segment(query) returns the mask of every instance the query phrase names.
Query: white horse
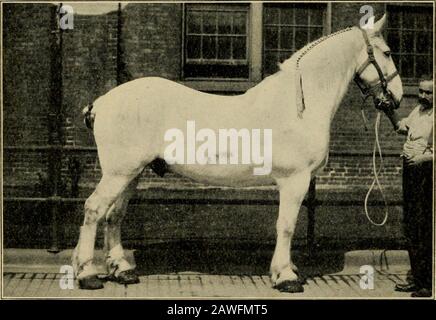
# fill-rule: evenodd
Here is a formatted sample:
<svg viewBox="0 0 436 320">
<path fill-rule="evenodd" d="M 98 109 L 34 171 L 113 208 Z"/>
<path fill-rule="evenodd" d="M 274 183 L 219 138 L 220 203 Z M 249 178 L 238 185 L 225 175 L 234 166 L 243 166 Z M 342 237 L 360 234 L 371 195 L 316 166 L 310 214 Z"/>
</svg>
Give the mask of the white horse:
<svg viewBox="0 0 436 320">
<path fill-rule="evenodd" d="M 164 140 L 165 131 L 172 128 L 186 129 L 187 121 L 193 120 L 198 128 L 209 128 L 217 132 L 221 128 L 272 129 L 272 169 L 269 175 L 253 175 L 253 164 L 181 164 L 169 165 L 170 170 L 198 181 L 216 185 L 247 186 L 277 184 L 280 194 L 279 213 L 276 226 L 277 238 L 270 269 L 273 286 L 281 291 L 298 292 L 304 291 L 291 260 L 291 243 L 300 207 L 308 188 L 311 177 L 326 164 L 329 150 L 330 127 L 334 115 L 352 79 L 357 76 L 359 83 L 372 88 L 371 95 L 398 106 L 402 98 L 402 84 L 390 55 L 390 50 L 381 36 L 381 32 L 386 20 L 385 16 L 375 24 L 373 29 L 365 31 L 356 27 L 347 29 L 325 37 L 303 48 L 282 64 L 279 72 L 267 78 L 244 94 L 237 96 L 222 96 L 202 93 L 171 81 L 155 77 L 142 78 L 118 86 L 96 100 L 91 107 L 85 108 L 88 123 L 93 122 L 93 129 L 102 171 L 102 178 L 95 190 L 85 203 L 85 216 L 78 243 L 73 255 L 73 265 L 80 287 L 86 289 L 96 289 L 104 286 L 93 263 L 97 224 L 101 219 L 106 219 L 105 242 L 107 257 L 108 271 L 114 280 L 125 284 L 136 283 L 140 281 L 124 257 L 120 236 L 120 225 L 130 197 L 136 188 L 138 177 L 146 165 L 157 159 L 163 159 L 167 144 Z"/>
</svg>

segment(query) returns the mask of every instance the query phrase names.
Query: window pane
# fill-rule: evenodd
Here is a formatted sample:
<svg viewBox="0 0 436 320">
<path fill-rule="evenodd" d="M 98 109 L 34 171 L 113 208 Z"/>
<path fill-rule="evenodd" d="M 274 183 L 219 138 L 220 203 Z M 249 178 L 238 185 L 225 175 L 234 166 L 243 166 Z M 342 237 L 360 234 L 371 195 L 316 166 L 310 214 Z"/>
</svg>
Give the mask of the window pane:
<svg viewBox="0 0 436 320">
<path fill-rule="evenodd" d="M 245 13 L 239 13 L 234 16 L 233 34 L 246 34 L 246 17 Z"/>
<path fill-rule="evenodd" d="M 394 53 L 393 58 L 399 70 L 402 77 L 417 80 L 423 73 L 428 73 L 432 63 L 433 52 L 431 39 L 432 35 L 429 29 L 433 29 L 433 10 L 431 6 L 415 4 L 417 5 L 403 6 L 387 5 L 389 22 L 388 28 L 388 44 Z"/>
<path fill-rule="evenodd" d="M 396 54 L 392 54 L 392 58 L 395 65 L 399 73 L 401 73 L 403 72 L 400 72 L 399 67 L 400 69 L 400 55 Z"/>
<path fill-rule="evenodd" d="M 428 67 L 429 66 L 428 61 L 429 57 L 427 56 L 417 56 L 416 59 L 416 77 L 418 78 L 423 75 L 430 73 Z"/>
<path fill-rule="evenodd" d="M 266 24 L 278 24 L 279 22 L 279 8 L 273 7 L 267 7 L 267 6 L 265 7 L 264 22 Z"/>
<path fill-rule="evenodd" d="M 401 76 L 407 78 L 412 78 L 414 77 L 413 70 L 413 65 L 414 61 L 413 56 L 402 56 L 401 59 L 401 66 L 402 64 L 401 73 L 402 71 Z"/>
<path fill-rule="evenodd" d="M 428 41 L 427 32 L 417 32 L 416 35 L 416 53 L 424 53 L 428 52 Z"/>
<path fill-rule="evenodd" d="M 427 20 L 425 16 L 421 14 L 420 14 L 418 15 L 417 16 L 416 23 L 416 27 L 419 29 L 427 29 L 428 25 L 427 24 Z"/>
<path fill-rule="evenodd" d="M 426 20 L 427 30 L 430 30 L 428 31 L 433 32 L 433 19 L 432 12 L 430 12 L 430 13 L 426 15 Z"/>
<path fill-rule="evenodd" d="M 231 34 L 232 18 L 230 14 L 226 13 L 219 13 L 218 16 L 218 33 L 221 34 Z"/>
<path fill-rule="evenodd" d="M 301 48 L 307 44 L 307 38 L 308 32 L 307 28 L 296 28 L 295 41 L 295 49 L 297 50 Z"/>
<path fill-rule="evenodd" d="M 411 28 L 411 29 L 415 27 L 415 16 L 412 14 L 403 12 L 403 21 L 402 19 L 403 24 L 403 28 Z"/>
<path fill-rule="evenodd" d="M 280 48 L 283 49 L 293 49 L 293 28 L 291 27 L 282 27 L 280 31 Z"/>
<path fill-rule="evenodd" d="M 186 14 L 186 23 L 185 46 L 186 60 L 184 64 L 184 74 L 185 78 L 198 77 L 221 78 L 242 78 L 247 79 L 249 75 L 249 66 L 247 56 L 247 46 L 248 36 L 247 24 L 249 5 L 245 4 L 186 4 L 187 9 Z"/>
<path fill-rule="evenodd" d="M 201 33 L 201 13 L 193 12 L 188 12 L 187 19 L 187 32 L 190 33 Z"/>
<path fill-rule="evenodd" d="M 280 63 L 284 62 L 285 60 L 289 59 L 292 54 L 292 51 L 281 51 L 280 54 L 280 60 L 279 58 Z"/>
<path fill-rule="evenodd" d="M 203 39 L 203 58 L 206 59 L 215 59 L 217 50 L 216 49 L 216 37 L 212 36 L 204 36 Z"/>
<path fill-rule="evenodd" d="M 387 44 L 390 48 L 392 52 L 400 52 L 400 48 L 399 46 L 400 42 L 399 33 L 396 31 L 389 31 L 387 38 Z"/>
<path fill-rule="evenodd" d="M 266 27 L 265 30 L 265 37 L 264 35 L 265 47 L 267 49 L 274 49 L 278 48 L 278 28 L 276 27 Z"/>
<path fill-rule="evenodd" d="M 322 28 L 315 27 L 317 28 L 311 28 L 310 31 L 310 40 L 311 42 L 318 39 L 322 37 Z"/>
<path fill-rule="evenodd" d="M 323 24 L 323 13 L 322 9 L 314 9 L 310 11 L 310 15 L 311 25 L 318 25 L 322 26 Z"/>
<path fill-rule="evenodd" d="M 308 14 L 309 12 L 307 8 L 302 8 L 297 6 L 295 9 L 295 16 L 296 24 L 299 25 L 308 25 Z"/>
<path fill-rule="evenodd" d="M 295 3 L 291 4 L 287 3 L 275 3 L 274 9 L 278 8 L 279 12 L 279 19 L 277 27 L 267 26 L 266 22 L 271 20 L 270 15 L 271 5 L 265 4 L 264 7 L 264 43 L 264 74 L 269 74 L 277 69 L 272 61 L 279 62 L 287 59 L 297 50 L 308 44 L 308 42 L 316 40 L 322 37 L 324 28 L 323 22 L 326 5 L 324 4 Z M 272 49 L 279 49 L 273 52 Z"/>
<path fill-rule="evenodd" d="M 187 58 L 190 59 L 197 59 L 201 58 L 201 36 L 188 36 L 187 38 L 187 42 L 186 46 L 187 50 Z"/>
<path fill-rule="evenodd" d="M 245 59 L 246 57 L 246 38 L 244 37 L 237 37 L 233 38 L 233 58 L 236 59 Z"/>
<path fill-rule="evenodd" d="M 413 52 L 414 50 L 414 45 L 413 40 L 414 42 L 414 37 L 412 32 L 403 32 L 402 43 L 402 52 Z"/>
<path fill-rule="evenodd" d="M 268 75 L 274 73 L 278 71 L 277 63 L 279 59 L 278 60 L 277 52 L 266 52 L 265 55 L 265 68 L 264 72 Z"/>
<path fill-rule="evenodd" d="M 400 13 L 396 11 L 391 11 L 393 12 L 389 12 L 388 17 L 388 27 L 391 28 L 399 28 L 400 24 Z"/>
<path fill-rule="evenodd" d="M 221 59 L 231 59 L 231 38 L 229 37 L 219 37 L 218 40 L 218 58 Z"/>
<path fill-rule="evenodd" d="M 203 32 L 207 34 L 216 34 L 217 30 L 216 28 L 217 24 L 217 19 L 216 21 L 217 16 L 216 13 L 213 13 L 207 12 L 203 14 Z"/>
<path fill-rule="evenodd" d="M 288 4 L 288 5 L 283 6 L 280 12 L 280 23 L 283 24 L 294 24 L 294 20 L 293 16 L 294 12 L 293 6 Z"/>
</svg>

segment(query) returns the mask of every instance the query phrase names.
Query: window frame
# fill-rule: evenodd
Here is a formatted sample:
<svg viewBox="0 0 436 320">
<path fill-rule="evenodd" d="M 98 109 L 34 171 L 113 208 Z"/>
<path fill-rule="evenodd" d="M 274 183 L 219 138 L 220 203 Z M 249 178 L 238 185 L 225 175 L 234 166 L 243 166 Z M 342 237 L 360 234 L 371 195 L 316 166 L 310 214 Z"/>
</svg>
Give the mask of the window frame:
<svg viewBox="0 0 436 320">
<path fill-rule="evenodd" d="M 298 51 L 296 47 L 296 30 L 299 28 L 304 28 L 308 30 L 314 28 L 321 29 L 321 37 L 331 33 L 331 27 L 328 27 L 327 24 L 331 25 L 331 8 L 330 3 L 290 3 L 293 5 L 307 5 L 310 11 L 310 5 L 315 5 L 322 6 L 322 23 L 319 25 L 312 25 L 310 20 L 311 14 L 308 15 L 308 24 L 299 24 L 296 20 L 295 11 L 293 14 L 293 23 L 280 23 L 280 17 L 279 19 L 279 23 L 266 23 L 264 16 L 261 22 L 263 31 L 267 28 L 277 28 L 279 46 L 280 44 L 281 28 L 292 28 L 293 37 L 292 42 L 292 48 L 266 48 L 266 43 L 263 36 L 262 41 L 262 70 L 263 78 L 272 74 L 266 72 L 266 58 L 267 52 L 274 52 L 280 56 L 282 52 L 286 52 L 291 55 Z M 264 13 L 267 7 L 276 7 L 280 8 L 281 5 L 290 4 L 287 2 L 282 3 L 278 2 L 271 3 L 266 3 L 263 7 Z M 315 40 L 310 40 L 310 32 L 307 32 L 306 40 L 307 42 L 303 46 Z M 279 17 L 281 16 L 279 8 Z M 327 18 L 329 14 L 330 18 Z"/>
<path fill-rule="evenodd" d="M 402 76 L 402 80 L 404 88 L 404 95 L 408 96 L 412 96 L 417 95 L 417 88 L 419 84 L 419 78 L 403 77 Z M 385 3 L 384 6 L 385 11 L 389 16 L 390 12 L 390 8 L 399 8 L 410 7 L 412 3 Z M 433 20 L 434 22 L 435 8 L 434 3 L 413 3 L 414 7 L 430 8 L 433 12 Z M 383 32 L 383 36 L 386 41 L 388 40 L 387 38 L 389 26 L 388 24 Z M 415 53 L 416 48 L 414 48 L 414 52 L 412 53 L 403 54 L 403 56 L 407 55 L 416 56 L 420 55 Z M 430 61 L 434 67 L 435 59 L 434 61 L 434 51 L 430 51 L 433 53 L 432 55 L 431 53 L 432 61 Z M 416 62 L 414 58 L 413 67 L 415 73 L 416 67 Z M 433 28 L 433 47 L 434 45 L 434 34 L 435 30 Z M 398 30 L 403 30 L 402 26 Z M 414 47 L 416 42 L 414 41 Z M 395 66 L 398 68 L 400 66 Z M 389 43 L 386 44 L 390 45 Z M 401 51 L 400 54 L 401 57 Z"/>
<path fill-rule="evenodd" d="M 181 79 L 185 81 L 250 81 L 251 65 L 250 57 L 251 49 L 251 42 L 250 40 L 251 36 L 250 31 L 252 23 L 251 18 L 251 4 L 241 3 L 239 11 L 243 11 L 247 12 L 246 31 L 246 59 L 234 59 L 236 64 L 221 62 L 216 59 L 211 59 L 208 63 L 219 65 L 246 65 L 248 69 L 248 78 L 207 77 L 185 77 L 185 66 L 187 61 L 186 52 L 187 21 L 187 10 L 186 3 L 183 3 L 182 10 L 183 10 L 182 19 L 182 50 L 181 73 Z M 229 3 L 209 4 L 211 3 L 193 3 L 187 5 L 198 5 L 202 8 L 199 11 L 203 10 L 208 12 L 211 8 L 218 9 L 223 12 L 228 11 L 235 12 L 231 8 L 232 4 L 236 8 L 235 4 Z M 198 64 L 200 65 L 204 65 L 199 59 Z M 191 59 L 194 65 L 196 59 Z M 242 60 L 247 62 L 242 64 Z M 246 7 L 247 9 L 242 9 L 242 7 Z"/>
<path fill-rule="evenodd" d="M 186 17 L 186 3 L 182 3 L 182 14 L 181 25 L 182 29 L 181 36 L 182 49 L 181 49 L 180 72 L 180 83 L 197 90 L 211 92 L 215 93 L 226 92 L 242 93 L 254 86 L 263 80 L 263 18 L 264 2 L 250 2 L 248 5 L 248 49 L 249 71 L 248 79 L 224 78 L 185 78 L 184 72 L 185 56 L 185 39 Z M 332 29 L 332 4 L 327 1 L 325 13 L 325 24 L 323 29 L 326 35 L 330 34 Z M 202 4 L 207 6 L 207 3 Z M 228 3 L 221 3 L 225 5 Z"/>
</svg>

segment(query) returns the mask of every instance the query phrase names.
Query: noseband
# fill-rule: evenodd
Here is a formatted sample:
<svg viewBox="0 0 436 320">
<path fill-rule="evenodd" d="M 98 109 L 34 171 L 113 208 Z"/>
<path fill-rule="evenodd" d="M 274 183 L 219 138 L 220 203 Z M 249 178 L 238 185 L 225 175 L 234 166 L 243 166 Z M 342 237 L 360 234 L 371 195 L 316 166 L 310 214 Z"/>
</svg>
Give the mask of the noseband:
<svg viewBox="0 0 436 320">
<path fill-rule="evenodd" d="M 361 67 L 357 70 L 355 75 L 354 80 L 358 86 L 365 98 L 366 99 L 369 95 L 376 99 L 375 90 L 380 86 L 385 96 L 390 100 L 395 103 L 392 93 L 387 89 L 388 83 L 394 79 L 398 74 L 397 70 L 391 74 L 386 77 L 384 76 L 382 71 L 374 56 L 374 47 L 370 44 L 366 30 L 360 29 L 366 44 L 368 57 Z M 372 82 L 366 83 L 361 79 L 361 75 L 367 67 L 372 64 L 378 73 L 379 79 Z"/>
</svg>

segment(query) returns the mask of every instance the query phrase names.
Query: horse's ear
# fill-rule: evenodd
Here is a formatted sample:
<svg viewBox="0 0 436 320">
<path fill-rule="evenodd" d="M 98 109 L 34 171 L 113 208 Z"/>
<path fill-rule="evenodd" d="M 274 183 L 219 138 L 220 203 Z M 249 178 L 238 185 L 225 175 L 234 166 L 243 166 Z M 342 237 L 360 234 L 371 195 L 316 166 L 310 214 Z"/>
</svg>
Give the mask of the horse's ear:
<svg viewBox="0 0 436 320">
<path fill-rule="evenodd" d="M 386 12 L 382 18 L 377 21 L 374 25 L 374 27 L 372 31 L 375 33 L 381 33 L 384 28 L 386 24 L 387 18 Z"/>
</svg>

